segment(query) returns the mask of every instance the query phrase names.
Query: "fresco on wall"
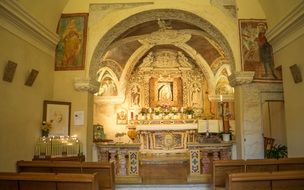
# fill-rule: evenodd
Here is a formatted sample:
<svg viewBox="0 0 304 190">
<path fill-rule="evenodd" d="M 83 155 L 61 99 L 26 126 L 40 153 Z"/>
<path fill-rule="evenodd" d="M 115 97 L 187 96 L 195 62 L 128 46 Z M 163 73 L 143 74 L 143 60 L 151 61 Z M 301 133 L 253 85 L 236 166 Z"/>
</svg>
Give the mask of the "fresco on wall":
<svg viewBox="0 0 304 190">
<path fill-rule="evenodd" d="M 261 82 L 278 82 L 282 81 L 282 75 L 280 69 L 275 69 L 274 64 L 273 52 L 271 44 L 267 40 L 265 35 L 267 30 L 267 24 L 265 20 L 257 19 L 259 20 L 253 20 L 239 19 L 239 29 L 240 37 L 241 51 L 242 67 L 244 71 L 255 71 L 254 81 Z"/>
<path fill-rule="evenodd" d="M 56 49 L 55 64 L 55 70 L 80 70 L 84 69 L 85 54 L 86 36 L 87 18 L 87 14 L 82 14 L 64 14 L 62 15 L 58 25 L 57 32 L 59 34 L 60 40 L 57 45 Z"/>
</svg>

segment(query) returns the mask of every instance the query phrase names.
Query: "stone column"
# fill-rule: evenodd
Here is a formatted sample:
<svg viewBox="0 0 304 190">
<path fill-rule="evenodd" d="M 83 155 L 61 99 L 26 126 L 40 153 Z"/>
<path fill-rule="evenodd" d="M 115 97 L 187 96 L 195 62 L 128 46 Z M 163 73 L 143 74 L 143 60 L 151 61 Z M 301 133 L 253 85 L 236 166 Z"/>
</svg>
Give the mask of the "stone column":
<svg viewBox="0 0 304 190">
<path fill-rule="evenodd" d="M 201 161 L 203 165 L 203 174 L 205 174 L 209 173 L 210 159 L 209 161 L 208 155 L 208 151 L 202 151 L 202 161 Z"/>
<path fill-rule="evenodd" d="M 127 171 L 126 162 L 126 158 L 127 150 L 125 149 L 120 149 L 118 152 L 118 161 L 119 165 L 118 170 L 118 175 L 122 176 L 126 176 L 126 169 Z"/>
</svg>

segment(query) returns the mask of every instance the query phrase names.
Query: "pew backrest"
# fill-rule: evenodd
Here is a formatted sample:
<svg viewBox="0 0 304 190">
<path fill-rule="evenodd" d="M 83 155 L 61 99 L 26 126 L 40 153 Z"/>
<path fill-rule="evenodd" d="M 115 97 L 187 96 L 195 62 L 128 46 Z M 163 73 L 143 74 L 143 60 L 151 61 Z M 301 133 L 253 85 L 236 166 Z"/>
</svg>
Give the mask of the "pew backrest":
<svg viewBox="0 0 304 190">
<path fill-rule="evenodd" d="M 245 172 L 245 160 L 215 160 L 217 161 L 213 161 L 212 168 L 212 177 L 213 189 L 215 189 L 217 187 L 224 187 L 225 185 L 225 177 L 227 173 L 238 172 Z"/>
<path fill-rule="evenodd" d="M 53 189 L 62 190 L 98 190 L 98 186 L 97 179 L 98 173 L 88 174 L 78 174 L 56 173 L 58 174 L 52 173 L 44 173 L 38 172 L 30 173 L 32 172 L 20 173 L 4 172 L 0 172 L 0 190 L 33 190 L 31 189 L 39 190 L 55 190 Z"/>
<path fill-rule="evenodd" d="M 232 173 L 226 175 L 226 184 L 225 190 L 242 190 L 246 189 L 255 190 L 262 190 L 260 189 L 267 190 L 304 190 L 304 171 L 276 171 L 272 172 L 252 172 Z"/>
<path fill-rule="evenodd" d="M 237 160 L 221 160 L 213 161 L 212 173 L 213 185 L 213 189 L 216 189 L 216 187 L 221 187 L 222 189 L 225 185 L 225 177 L 227 174 L 241 172 L 269 172 L 282 171 L 299 170 L 303 170 L 304 172 L 304 158 L 285 158 L 281 159 L 259 159 Z"/>
<path fill-rule="evenodd" d="M 92 162 L 79 162 L 71 161 L 73 162 L 65 161 L 18 161 L 17 164 L 17 171 L 20 172 L 39 172 L 62 173 L 93 173 L 98 172 L 97 181 L 98 181 L 100 190 L 114 190 L 115 188 L 115 181 L 114 166 L 113 162 L 108 163 Z"/>
</svg>

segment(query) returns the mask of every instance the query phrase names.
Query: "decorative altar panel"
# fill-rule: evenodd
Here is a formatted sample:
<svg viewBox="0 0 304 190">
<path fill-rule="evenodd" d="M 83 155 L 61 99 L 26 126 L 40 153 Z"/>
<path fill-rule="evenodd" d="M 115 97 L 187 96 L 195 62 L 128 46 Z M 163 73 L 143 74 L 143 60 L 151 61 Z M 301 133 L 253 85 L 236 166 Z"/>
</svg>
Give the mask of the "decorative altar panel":
<svg viewBox="0 0 304 190">
<path fill-rule="evenodd" d="M 166 124 L 144 125 L 138 125 L 136 128 L 137 132 L 138 132 L 141 145 L 141 153 L 170 153 L 187 152 L 187 142 L 195 142 L 196 140 L 197 127 L 197 123 L 186 123 L 184 124 Z"/>
</svg>

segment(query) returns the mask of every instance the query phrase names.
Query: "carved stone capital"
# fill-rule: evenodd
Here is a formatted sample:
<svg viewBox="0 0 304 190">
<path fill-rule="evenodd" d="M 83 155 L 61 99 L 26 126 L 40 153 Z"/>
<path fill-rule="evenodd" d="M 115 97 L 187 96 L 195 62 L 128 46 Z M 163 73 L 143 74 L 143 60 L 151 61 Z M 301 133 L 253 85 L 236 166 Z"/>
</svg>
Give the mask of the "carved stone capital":
<svg viewBox="0 0 304 190">
<path fill-rule="evenodd" d="M 94 94 L 94 93 L 98 92 L 100 84 L 99 82 L 91 79 L 75 78 L 74 81 L 74 89 L 78 91 L 87 91 Z"/>
<path fill-rule="evenodd" d="M 253 71 L 244 71 L 240 72 L 237 72 L 233 73 L 229 76 L 228 77 L 229 82 L 232 87 L 234 87 L 240 85 L 251 83 L 253 80 L 253 79 L 255 72 Z"/>
</svg>

